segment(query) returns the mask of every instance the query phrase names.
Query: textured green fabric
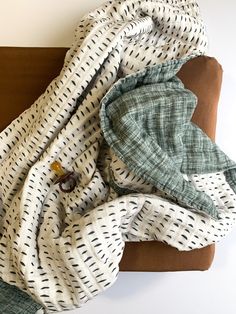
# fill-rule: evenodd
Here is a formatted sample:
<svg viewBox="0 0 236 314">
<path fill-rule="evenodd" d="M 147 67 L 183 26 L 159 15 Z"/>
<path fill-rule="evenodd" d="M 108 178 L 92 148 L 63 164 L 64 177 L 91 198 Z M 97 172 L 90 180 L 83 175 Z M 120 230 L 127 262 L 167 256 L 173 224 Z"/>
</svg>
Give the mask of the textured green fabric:
<svg viewBox="0 0 236 314">
<path fill-rule="evenodd" d="M 219 213 L 209 196 L 202 192 L 196 190 L 194 186 L 183 178 L 183 174 L 196 174 L 226 171 L 226 177 L 229 181 L 234 191 L 236 191 L 236 177 L 235 173 L 236 164 L 225 155 L 216 144 L 212 142 L 209 138 L 201 129 L 191 122 L 192 115 L 197 103 L 197 98 L 192 92 L 186 89 L 182 83 L 175 75 L 186 60 L 174 60 L 164 64 L 148 68 L 119 80 L 108 92 L 101 102 L 100 118 L 104 137 L 119 158 L 126 164 L 129 169 L 161 190 L 178 199 L 180 203 L 188 208 L 210 216 L 215 219 L 219 219 Z"/>
<path fill-rule="evenodd" d="M 41 305 L 37 303 L 26 293 L 22 291 L 16 287 L 12 285 L 10 285 L 0 280 L 0 313 L 3 314 L 35 314 L 38 310 L 42 308 L 42 305 Z"/>
</svg>

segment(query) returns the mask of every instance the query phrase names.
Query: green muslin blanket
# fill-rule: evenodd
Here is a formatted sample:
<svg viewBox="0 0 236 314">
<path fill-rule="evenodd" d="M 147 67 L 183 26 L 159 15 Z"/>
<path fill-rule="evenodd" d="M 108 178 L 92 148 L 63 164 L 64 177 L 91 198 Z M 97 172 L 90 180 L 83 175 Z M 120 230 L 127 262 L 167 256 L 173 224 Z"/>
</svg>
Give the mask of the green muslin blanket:
<svg viewBox="0 0 236 314">
<path fill-rule="evenodd" d="M 33 300 L 28 294 L 16 287 L 12 285 L 10 285 L 0 280 L 0 313 L 5 314 L 36 314 L 40 312 L 38 312 L 42 307 L 42 306 Z"/>
<path fill-rule="evenodd" d="M 215 219 L 220 218 L 218 210 L 209 196 L 202 191 L 198 191 L 193 185 L 184 178 L 183 174 L 199 174 L 223 171 L 233 190 L 236 191 L 236 164 L 226 156 L 214 142 L 197 126 L 191 120 L 198 98 L 190 91 L 185 88 L 181 80 L 177 78 L 176 73 L 187 59 L 170 61 L 160 65 L 150 67 L 121 79 L 113 86 L 102 100 L 100 113 L 101 125 L 105 140 L 115 153 L 127 166 L 133 173 L 142 178 L 164 192 L 176 198 L 180 204 L 200 213 L 208 215 Z M 117 190 L 120 194 L 121 190 L 117 185 Z M 131 191 L 123 190 L 124 194 Z M 113 181 L 112 187 L 116 186 Z"/>
</svg>

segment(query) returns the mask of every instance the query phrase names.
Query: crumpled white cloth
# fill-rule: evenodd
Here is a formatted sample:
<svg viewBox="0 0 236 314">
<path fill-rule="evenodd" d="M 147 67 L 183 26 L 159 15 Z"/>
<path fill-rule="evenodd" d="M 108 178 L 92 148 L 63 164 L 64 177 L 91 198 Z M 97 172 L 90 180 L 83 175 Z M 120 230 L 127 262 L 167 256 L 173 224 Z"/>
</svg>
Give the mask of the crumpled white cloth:
<svg viewBox="0 0 236 314">
<path fill-rule="evenodd" d="M 235 198 L 228 186 L 222 184 L 224 177 L 219 173 L 221 187 L 214 190 L 227 194 L 228 204 L 224 203 L 222 211 L 225 216 L 224 223 L 211 221 L 169 202 L 157 195 L 138 193 L 120 197 L 108 186 L 106 179 L 106 163 L 110 161 L 104 157 L 103 140 L 99 123 L 99 103 L 107 91 L 119 77 L 167 60 L 206 53 L 207 43 L 204 26 L 199 15 L 199 10 L 195 1 L 179 0 L 149 0 L 145 1 L 125 0 L 108 2 L 83 18 L 76 29 L 74 43 L 66 55 L 64 65 L 60 74 L 48 87 L 35 103 L 0 134 L 0 278 L 6 282 L 15 285 L 29 294 L 50 313 L 77 308 L 113 284 L 116 280 L 124 246 L 124 240 L 148 240 L 155 239 L 166 242 L 182 250 L 186 250 L 203 246 L 216 241 L 230 230 L 234 220 Z M 78 172 L 79 181 L 73 192 L 66 194 L 59 190 L 58 185 L 54 185 L 55 175 L 49 168 L 53 160 L 59 160 L 65 169 Z M 202 176 L 190 178 L 197 183 L 196 178 L 204 182 L 210 178 Z M 219 194 L 213 193 L 213 198 L 220 200 Z"/>
</svg>

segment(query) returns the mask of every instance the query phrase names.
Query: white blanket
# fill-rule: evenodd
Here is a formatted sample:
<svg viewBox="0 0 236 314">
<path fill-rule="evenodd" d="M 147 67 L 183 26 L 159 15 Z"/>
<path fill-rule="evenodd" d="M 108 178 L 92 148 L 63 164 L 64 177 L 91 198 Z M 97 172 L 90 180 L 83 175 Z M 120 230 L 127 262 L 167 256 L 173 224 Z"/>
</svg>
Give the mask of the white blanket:
<svg viewBox="0 0 236 314">
<path fill-rule="evenodd" d="M 0 278 L 6 282 L 13 284 L 25 291 L 45 307 L 48 313 L 78 308 L 87 301 L 113 284 L 116 280 L 124 246 L 124 240 L 159 240 L 170 244 L 181 250 L 188 250 L 201 247 L 217 241 L 230 230 L 235 220 L 235 195 L 225 181 L 223 173 L 189 177 L 199 189 L 204 189 L 222 210 L 222 220 L 215 221 L 190 212 L 149 191 L 120 197 L 107 184 L 107 165 L 111 161 L 106 156 L 106 149 L 102 148 L 102 136 L 99 124 L 99 103 L 107 91 L 118 78 L 147 66 L 190 55 L 205 54 L 207 43 L 204 27 L 195 1 L 179 0 L 149 0 L 145 1 L 125 0 L 108 2 L 83 18 L 76 29 L 74 42 L 66 56 L 63 68 L 59 76 L 50 84 L 45 92 L 35 103 L 0 134 L 0 191 L 1 195 L 0 218 Z M 80 180 L 72 193 L 63 193 L 55 184 L 55 174 L 50 169 L 50 164 L 58 159 L 65 169 L 77 172 Z"/>
</svg>

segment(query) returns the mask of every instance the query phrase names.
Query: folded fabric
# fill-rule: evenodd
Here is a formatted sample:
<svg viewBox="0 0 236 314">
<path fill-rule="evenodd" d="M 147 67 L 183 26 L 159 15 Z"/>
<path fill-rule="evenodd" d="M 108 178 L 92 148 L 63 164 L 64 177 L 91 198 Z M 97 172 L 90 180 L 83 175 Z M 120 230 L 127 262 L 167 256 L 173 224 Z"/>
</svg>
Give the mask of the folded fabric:
<svg viewBox="0 0 236 314">
<path fill-rule="evenodd" d="M 42 305 L 41 305 L 36 302 L 26 293 L 22 291 L 16 287 L 12 285 L 10 285 L 0 280 L 0 313 L 5 314 L 37 314 L 41 313 L 39 311 L 42 307 Z"/>
<path fill-rule="evenodd" d="M 109 287 L 115 282 L 119 269 L 119 264 L 124 248 L 124 240 L 133 238 L 137 240 L 159 240 L 170 244 L 181 250 L 188 250 L 204 246 L 217 241 L 231 230 L 235 220 L 235 201 L 232 189 L 228 186 L 222 173 L 214 174 L 222 180 L 213 180 L 212 186 L 219 181 L 221 189 L 216 189 L 212 197 L 216 201 L 223 189 L 228 203 L 222 203 L 224 220 L 220 223 L 188 211 L 155 195 L 138 193 L 127 195 L 121 197 L 110 187 L 106 175 L 105 155 L 103 155 L 103 138 L 100 126 L 99 112 L 101 99 L 119 77 L 165 61 L 188 56 L 196 56 L 206 53 L 207 42 L 204 25 L 199 14 L 198 6 L 195 1 L 181 0 L 148 1 L 125 0 L 107 2 L 96 10 L 90 13 L 81 20 L 76 30 L 74 43 L 66 55 L 64 65 L 58 77 L 53 80 L 46 90 L 33 105 L 9 125 L 0 135 L 0 278 L 7 283 L 17 286 L 20 290 L 25 291 L 49 313 L 77 308 Z M 55 175 L 50 166 L 55 160 L 59 161 L 65 171 L 72 171 L 79 174 L 79 179 L 73 191 L 69 193 L 63 193 L 55 183 Z M 205 182 L 208 178 L 195 176 L 192 181 Z"/>
<path fill-rule="evenodd" d="M 214 142 L 197 126 L 190 121 L 197 103 L 197 98 L 193 93 L 185 88 L 180 79 L 175 76 L 184 60 L 180 61 L 176 60 L 152 67 L 120 79 L 109 91 L 103 99 L 101 103 L 100 117 L 104 138 L 118 156 L 134 174 L 144 179 L 162 191 L 176 198 L 179 203 L 191 210 L 219 219 L 219 212 L 208 195 L 198 190 L 182 176 L 184 175 L 210 173 L 224 171 L 230 182 L 231 188 L 236 192 L 236 164 L 226 156 Z"/>
</svg>

